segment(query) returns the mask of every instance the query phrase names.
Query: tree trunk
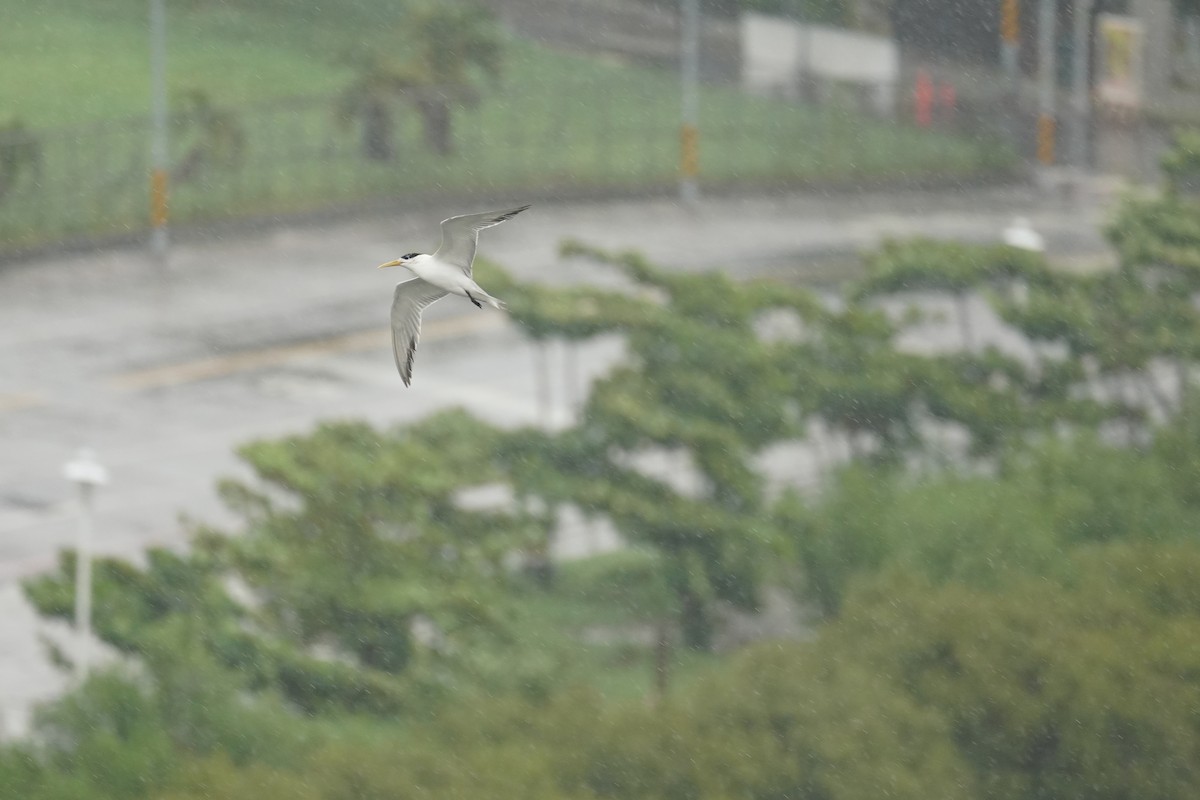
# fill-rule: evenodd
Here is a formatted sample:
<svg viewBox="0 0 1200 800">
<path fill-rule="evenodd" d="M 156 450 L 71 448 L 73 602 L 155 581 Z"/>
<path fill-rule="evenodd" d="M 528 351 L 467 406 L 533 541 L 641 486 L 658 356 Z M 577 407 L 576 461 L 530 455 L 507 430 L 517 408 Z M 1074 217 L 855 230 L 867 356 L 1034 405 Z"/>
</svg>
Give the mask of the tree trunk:
<svg viewBox="0 0 1200 800">
<path fill-rule="evenodd" d="M 420 104 L 423 119 L 426 145 L 434 152 L 444 156 L 452 154 L 453 150 L 451 109 L 446 98 L 440 95 L 434 95 L 424 99 Z"/>
<path fill-rule="evenodd" d="M 658 625 L 654 653 L 654 674 L 652 698 L 652 703 L 656 706 L 661 704 L 666 698 L 669 690 L 670 676 L 672 660 L 672 647 L 670 625 L 668 619 L 661 619 Z"/>
<path fill-rule="evenodd" d="M 682 639 L 685 646 L 692 650 L 704 652 L 710 651 L 712 646 L 713 625 L 709 608 L 703 599 L 693 591 L 685 588 L 679 593 L 680 607 L 680 624 Z"/>
<path fill-rule="evenodd" d="M 381 102 L 367 102 L 363 113 L 362 140 L 364 155 L 369 159 L 379 161 L 390 161 L 394 159 L 393 129 L 393 120 L 385 104 Z"/>
<path fill-rule="evenodd" d="M 962 345 L 963 349 L 970 354 L 976 351 L 974 331 L 971 322 L 968 293 L 961 292 L 956 295 L 957 314 Z"/>
</svg>

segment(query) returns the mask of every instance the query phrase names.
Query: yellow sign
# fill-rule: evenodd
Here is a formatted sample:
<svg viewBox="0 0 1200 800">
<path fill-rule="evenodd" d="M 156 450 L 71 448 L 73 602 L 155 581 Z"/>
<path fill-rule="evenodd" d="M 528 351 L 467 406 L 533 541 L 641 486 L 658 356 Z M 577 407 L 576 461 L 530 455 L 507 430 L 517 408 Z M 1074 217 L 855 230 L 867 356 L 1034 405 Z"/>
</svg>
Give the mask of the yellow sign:
<svg viewBox="0 0 1200 800">
<path fill-rule="evenodd" d="M 1131 17 L 1112 14 L 1098 14 L 1097 19 L 1097 34 L 1096 97 L 1102 104 L 1128 109 L 1135 109 L 1141 106 L 1143 95 L 1143 68 L 1144 32 L 1141 22 Z"/>
</svg>

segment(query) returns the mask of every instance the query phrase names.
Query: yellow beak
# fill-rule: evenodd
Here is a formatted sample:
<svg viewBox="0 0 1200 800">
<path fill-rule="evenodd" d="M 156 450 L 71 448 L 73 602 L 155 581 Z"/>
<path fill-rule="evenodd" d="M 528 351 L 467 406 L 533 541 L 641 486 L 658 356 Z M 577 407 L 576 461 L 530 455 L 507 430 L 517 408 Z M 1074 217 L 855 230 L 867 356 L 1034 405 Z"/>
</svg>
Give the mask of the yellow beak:
<svg viewBox="0 0 1200 800">
<path fill-rule="evenodd" d="M 400 266 L 404 263 L 404 259 L 397 259 L 383 264 L 379 265 L 379 269 L 391 267 Z"/>
</svg>

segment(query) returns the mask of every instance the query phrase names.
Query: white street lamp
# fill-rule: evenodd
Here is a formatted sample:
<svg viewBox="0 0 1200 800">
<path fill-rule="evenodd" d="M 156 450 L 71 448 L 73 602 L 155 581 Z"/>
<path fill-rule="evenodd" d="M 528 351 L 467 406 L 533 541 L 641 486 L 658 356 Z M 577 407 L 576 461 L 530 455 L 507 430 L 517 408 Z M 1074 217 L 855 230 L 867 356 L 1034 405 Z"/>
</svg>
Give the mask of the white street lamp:
<svg viewBox="0 0 1200 800">
<path fill-rule="evenodd" d="M 77 675 L 81 678 L 87 674 L 91 620 L 91 563 L 93 496 L 96 487 L 106 484 L 108 480 L 107 470 L 100 464 L 92 450 L 85 448 L 79 451 L 75 459 L 64 465 L 63 475 L 79 487 L 80 509 L 76 565 L 75 608 L 75 624 L 77 641 L 76 664 Z"/>
</svg>

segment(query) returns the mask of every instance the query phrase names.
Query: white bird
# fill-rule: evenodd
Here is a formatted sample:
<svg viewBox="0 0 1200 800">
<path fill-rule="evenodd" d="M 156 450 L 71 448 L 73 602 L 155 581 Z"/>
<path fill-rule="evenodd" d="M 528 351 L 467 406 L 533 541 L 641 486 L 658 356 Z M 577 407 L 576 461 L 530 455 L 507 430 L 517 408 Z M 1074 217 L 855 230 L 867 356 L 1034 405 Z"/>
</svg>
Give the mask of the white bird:
<svg viewBox="0 0 1200 800">
<path fill-rule="evenodd" d="M 1003 242 L 1010 246 L 1029 251 L 1041 253 L 1045 251 L 1045 241 L 1041 234 L 1034 229 L 1028 219 L 1024 217 L 1016 217 L 1009 226 L 1003 232 Z"/>
<path fill-rule="evenodd" d="M 405 385 L 410 386 L 415 350 L 420 336 L 421 314 L 426 307 L 448 294 L 465 297 L 480 309 L 484 301 L 494 308 L 503 309 L 503 304 L 480 287 L 472 278 L 472 265 L 476 250 L 479 231 L 500 224 L 530 207 L 526 205 L 514 209 L 457 216 L 441 221 L 442 239 L 439 248 L 432 254 L 409 253 L 378 268 L 400 266 L 408 269 L 417 277 L 400 283 L 395 287 L 391 313 L 392 340 L 395 363 Z"/>
</svg>

